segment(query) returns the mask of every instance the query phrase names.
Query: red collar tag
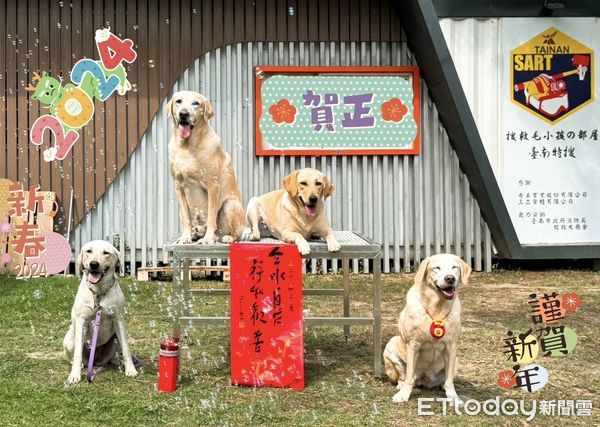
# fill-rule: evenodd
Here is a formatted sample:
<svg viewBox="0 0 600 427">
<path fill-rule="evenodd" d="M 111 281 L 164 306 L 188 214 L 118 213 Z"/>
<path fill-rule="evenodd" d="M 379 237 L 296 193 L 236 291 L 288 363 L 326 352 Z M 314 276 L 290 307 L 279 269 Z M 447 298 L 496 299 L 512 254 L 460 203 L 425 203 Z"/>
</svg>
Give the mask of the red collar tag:
<svg viewBox="0 0 600 427">
<path fill-rule="evenodd" d="M 433 321 L 430 326 L 430 332 L 431 336 L 435 339 L 439 339 L 443 338 L 446 332 L 446 330 L 444 324 L 445 323 L 442 319 L 438 321 Z"/>
</svg>

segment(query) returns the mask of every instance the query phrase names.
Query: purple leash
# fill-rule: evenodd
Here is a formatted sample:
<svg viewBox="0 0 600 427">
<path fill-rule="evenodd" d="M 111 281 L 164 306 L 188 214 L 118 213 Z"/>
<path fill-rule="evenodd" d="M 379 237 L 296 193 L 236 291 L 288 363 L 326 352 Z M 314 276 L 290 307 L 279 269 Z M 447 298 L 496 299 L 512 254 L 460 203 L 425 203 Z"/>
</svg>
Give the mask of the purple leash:
<svg viewBox="0 0 600 427">
<path fill-rule="evenodd" d="M 103 308 L 99 307 L 96 312 L 95 322 L 94 327 L 93 334 L 90 351 L 87 370 L 87 380 L 91 383 L 95 377 L 97 373 L 94 373 L 93 366 L 99 330 L 102 318 L 102 309 Z"/>
</svg>

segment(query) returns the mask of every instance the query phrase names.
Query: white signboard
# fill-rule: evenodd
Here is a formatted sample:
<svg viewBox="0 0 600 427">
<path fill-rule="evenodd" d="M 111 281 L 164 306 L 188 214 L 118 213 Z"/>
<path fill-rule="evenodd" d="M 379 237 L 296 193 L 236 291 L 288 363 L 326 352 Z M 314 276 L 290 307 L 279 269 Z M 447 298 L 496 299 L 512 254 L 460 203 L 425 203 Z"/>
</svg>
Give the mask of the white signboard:
<svg viewBox="0 0 600 427">
<path fill-rule="evenodd" d="M 564 244 L 600 244 L 600 109 L 597 86 L 595 81 L 598 64 L 597 54 L 600 50 L 600 21 L 593 18 L 562 18 L 558 19 L 506 19 L 502 21 L 501 32 L 501 121 L 499 141 L 503 148 L 504 168 L 503 196 L 520 241 L 523 245 Z"/>
</svg>

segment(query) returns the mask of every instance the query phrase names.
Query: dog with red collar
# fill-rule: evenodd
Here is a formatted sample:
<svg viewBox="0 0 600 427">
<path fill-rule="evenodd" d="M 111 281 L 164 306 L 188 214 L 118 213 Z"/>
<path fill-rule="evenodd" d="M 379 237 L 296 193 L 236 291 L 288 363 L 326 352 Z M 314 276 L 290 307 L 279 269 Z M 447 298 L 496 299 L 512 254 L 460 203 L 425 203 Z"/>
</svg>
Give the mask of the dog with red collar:
<svg viewBox="0 0 600 427">
<path fill-rule="evenodd" d="M 398 335 L 393 337 L 386 346 L 384 353 L 386 372 L 390 379 L 397 384 L 397 392 L 393 397 L 393 402 L 400 403 L 408 401 L 414 387 L 434 388 L 443 387 L 451 404 L 457 405 L 462 403 L 455 390 L 454 379 L 458 370 L 457 347 L 461 331 L 461 305 L 458 295 L 459 288 L 466 285 L 471 272 L 470 266 L 457 256 L 452 254 L 438 254 L 427 258 L 421 262 L 413 284 L 407 294 L 405 307 L 400 314 L 398 324 Z"/>
</svg>

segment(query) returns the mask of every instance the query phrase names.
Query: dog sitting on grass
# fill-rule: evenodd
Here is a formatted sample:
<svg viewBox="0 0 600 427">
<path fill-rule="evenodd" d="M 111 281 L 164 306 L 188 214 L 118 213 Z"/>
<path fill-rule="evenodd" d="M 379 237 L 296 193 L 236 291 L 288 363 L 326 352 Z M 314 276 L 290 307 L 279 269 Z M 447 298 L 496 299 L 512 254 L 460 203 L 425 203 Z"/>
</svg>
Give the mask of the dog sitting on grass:
<svg viewBox="0 0 600 427">
<path fill-rule="evenodd" d="M 395 403 L 407 402 L 414 387 L 434 388 L 442 386 L 453 404 L 462 403 L 455 390 L 454 381 L 458 368 L 458 361 L 456 355 L 457 346 L 461 331 L 461 305 L 458 296 L 458 288 L 467 284 L 471 269 L 461 258 L 451 254 L 438 254 L 423 260 L 415 277 L 414 282 L 407 295 L 407 303 L 400 315 L 398 323 L 399 335 L 392 338 L 385 347 L 384 356 L 386 372 L 392 381 L 397 384 L 397 392 L 392 399 Z"/>
<path fill-rule="evenodd" d="M 67 384 L 74 384 L 81 381 L 81 368 L 85 357 L 86 363 L 89 350 L 84 349 L 84 343 L 92 339 L 96 311 L 99 306 L 102 310 L 102 320 L 98 335 L 94 365 L 99 366 L 111 362 L 116 363 L 117 352 L 121 350 L 126 376 L 133 377 L 138 373 L 133 363 L 127 340 L 127 334 L 124 321 L 125 311 L 125 297 L 119 285 L 116 272 L 119 267 L 119 252 L 108 242 L 97 240 L 86 243 L 82 248 L 77 260 L 79 267 L 83 274 L 71 312 L 71 325 L 64 338 L 63 345 L 65 354 L 72 362 L 71 372 L 67 380 Z"/>
</svg>

